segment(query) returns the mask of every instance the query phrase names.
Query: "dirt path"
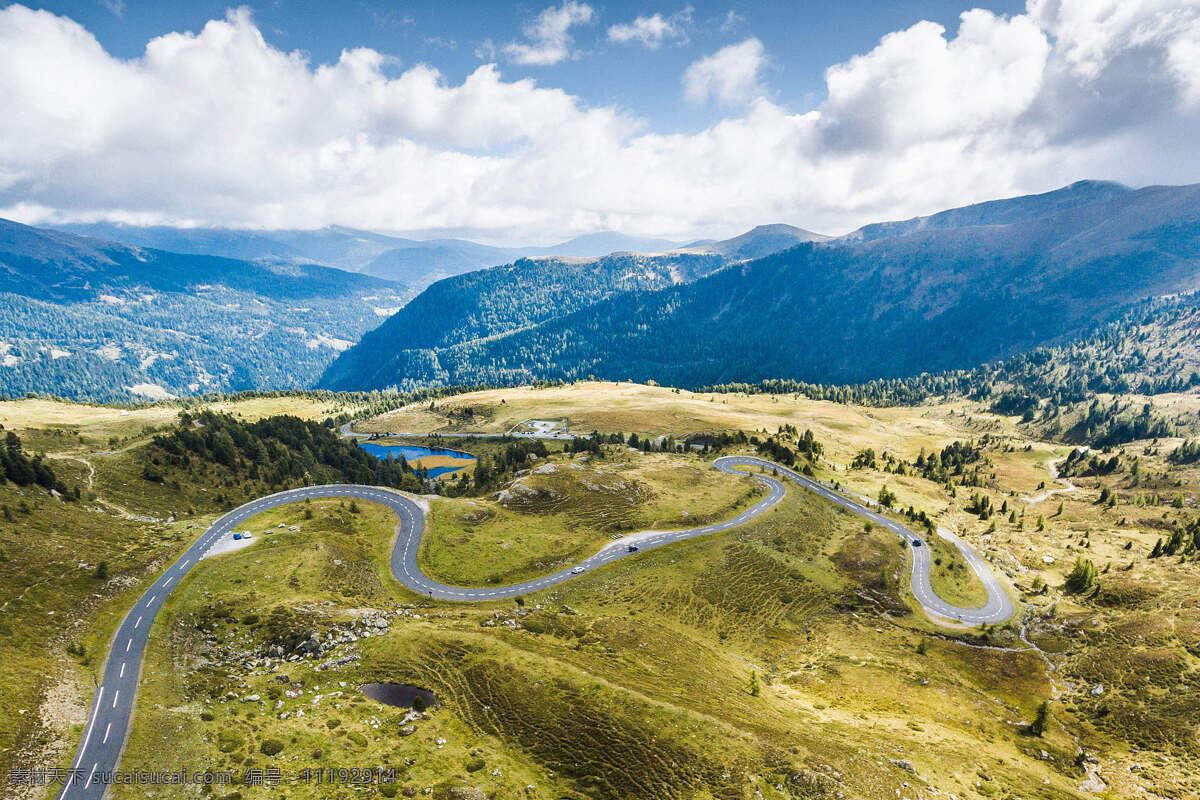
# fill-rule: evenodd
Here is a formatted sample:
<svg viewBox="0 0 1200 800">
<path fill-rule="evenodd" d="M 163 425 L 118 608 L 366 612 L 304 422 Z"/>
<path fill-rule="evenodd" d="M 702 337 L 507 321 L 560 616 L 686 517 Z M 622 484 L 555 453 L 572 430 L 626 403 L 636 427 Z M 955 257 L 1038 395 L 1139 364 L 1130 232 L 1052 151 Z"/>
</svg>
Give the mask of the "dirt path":
<svg viewBox="0 0 1200 800">
<path fill-rule="evenodd" d="M 97 496 L 93 501 L 116 516 L 132 521 L 143 522 L 161 522 L 160 518 L 133 514 L 123 507 L 105 500 Z M 95 475 L 96 471 L 94 465 L 85 457 L 60 454 L 46 454 L 47 458 L 72 461 L 85 465 L 88 470 L 87 487 L 90 493 L 94 488 Z"/>
<path fill-rule="evenodd" d="M 1034 504 L 1042 502 L 1054 495 L 1073 492 L 1078 490 L 1078 487 L 1065 478 L 1060 477 L 1057 470 L 1057 464 L 1064 460 L 1064 458 L 1051 460 L 1048 465 L 1048 470 L 1052 479 L 1063 485 L 1059 488 L 1053 489 L 1048 489 L 1036 495 L 1031 496 L 1025 495 L 1020 498 L 1028 504 Z"/>
</svg>

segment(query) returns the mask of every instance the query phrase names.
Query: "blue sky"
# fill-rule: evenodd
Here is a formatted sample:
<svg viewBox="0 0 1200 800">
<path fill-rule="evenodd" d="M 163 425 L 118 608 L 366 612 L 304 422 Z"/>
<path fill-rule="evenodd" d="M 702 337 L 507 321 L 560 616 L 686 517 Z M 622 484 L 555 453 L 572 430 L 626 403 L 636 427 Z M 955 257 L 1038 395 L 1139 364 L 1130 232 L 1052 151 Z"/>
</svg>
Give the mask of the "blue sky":
<svg viewBox="0 0 1200 800">
<path fill-rule="evenodd" d="M 758 224 L 786 222 L 827 234 L 999 197 L 1046 191 L 1086 178 L 1137 185 L 1200 182 L 1200 0 L 1029 0 L 980 8 L 963 2 L 744 3 L 560 0 L 474 3 L 279 2 L 236 6 L 212 2 L 175 4 L 106 0 L 5 5 L 0 2 L 0 216 L 30 223 L 85 221 L 260 228 L 313 228 L 334 224 L 428 236 L 461 235 L 498 243 L 544 243 L 603 229 L 680 239 L 731 236 Z"/>
<path fill-rule="evenodd" d="M 918 2 L 867 0 L 863 2 L 682 2 L 674 5 L 648 2 L 593 3 L 594 21 L 571 28 L 577 55 L 550 66 L 526 66 L 498 56 L 506 79 L 527 78 L 549 82 L 595 105 L 616 105 L 630 110 L 652 123 L 656 130 L 691 131 L 720 119 L 720 109 L 684 102 L 678 78 L 694 59 L 752 35 L 761 40 L 770 56 L 767 74 L 773 97 L 794 110 L 812 108 L 825 96 L 824 69 L 872 48 L 883 35 L 925 19 L 940 22 L 953 34 L 965 5 L 961 0 L 922 0 Z M 249 7 L 265 38 L 279 49 L 304 51 L 316 63 L 334 63 L 345 48 L 368 47 L 397 58 L 396 70 L 423 61 L 436 67 L 452 82 L 459 82 L 483 61 L 476 52 L 485 42 L 501 43 L 521 39 L 522 26 L 546 6 L 536 2 L 369 2 L 362 0 L 299 2 L 291 0 L 264 3 L 164 2 L 83 0 L 29 4 L 75 19 L 89 29 L 112 55 L 124 58 L 138 58 L 151 38 L 175 31 L 199 31 L 209 19 L 220 19 L 232 4 Z M 692 8 L 684 39 L 669 40 L 655 50 L 608 41 L 607 28 L 659 13 L 665 18 Z M 1024 6 L 1017 2 L 990 2 L 983 6 L 999 13 L 1017 13 Z"/>
</svg>

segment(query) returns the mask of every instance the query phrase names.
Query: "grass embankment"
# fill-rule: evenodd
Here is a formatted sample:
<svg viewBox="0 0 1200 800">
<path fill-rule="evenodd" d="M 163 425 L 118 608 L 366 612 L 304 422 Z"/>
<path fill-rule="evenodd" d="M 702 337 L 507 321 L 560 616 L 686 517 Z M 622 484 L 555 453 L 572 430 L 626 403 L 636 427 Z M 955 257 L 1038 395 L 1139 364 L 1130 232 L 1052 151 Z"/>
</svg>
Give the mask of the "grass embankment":
<svg viewBox="0 0 1200 800">
<path fill-rule="evenodd" d="M 980 608 L 986 603 L 987 595 L 982 583 L 967 563 L 957 547 L 944 539 L 935 532 L 924 536 L 921 540 L 930 548 L 932 560 L 930 575 L 932 587 L 935 593 L 945 601 L 964 608 Z"/>
<path fill-rule="evenodd" d="M 612 539 L 637 530 L 692 527 L 733 516 L 755 500 L 759 492 L 756 482 L 714 471 L 704 458 L 626 452 L 624 448 L 607 448 L 604 459 L 560 455 L 536 462 L 531 470 L 491 498 L 442 499 L 434 502 L 420 553 L 421 568 L 434 578 L 454 585 L 473 586 L 509 584 L 554 571 L 590 555 Z"/>
</svg>

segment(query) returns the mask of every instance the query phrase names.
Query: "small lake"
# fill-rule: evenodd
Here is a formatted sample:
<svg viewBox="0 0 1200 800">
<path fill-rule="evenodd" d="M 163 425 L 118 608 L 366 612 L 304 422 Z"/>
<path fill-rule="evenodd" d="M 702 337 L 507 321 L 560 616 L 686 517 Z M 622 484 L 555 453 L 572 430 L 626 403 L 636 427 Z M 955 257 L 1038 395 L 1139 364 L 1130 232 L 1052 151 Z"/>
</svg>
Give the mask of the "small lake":
<svg viewBox="0 0 1200 800">
<path fill-rule="evenodd" d="M 369 683 L 359 687 L 361 692 L 371 700 L 395 707 L 412 708 L 415 701 L 419 696 L 427 708 L 432 708 L 438 705 L 438 699 L 433 692 L 410 684 L 388 683 Z"/>
<path fill-rule="evenodd" d="M 423 464 L 420 460 L 432 457 L 440 457 L 436 460 L 449 459 L 475 461 L 478 457 L 466 452 L 443 448 L 434 448 L 417 445 L 387 445 L 369 441 L 360 441 L 357 445 L 378 459 L 395 459 L 403 457 L 413 468 L 423 469 L 431 478 L 463 469 L 467 464 Z"/>
</svg>

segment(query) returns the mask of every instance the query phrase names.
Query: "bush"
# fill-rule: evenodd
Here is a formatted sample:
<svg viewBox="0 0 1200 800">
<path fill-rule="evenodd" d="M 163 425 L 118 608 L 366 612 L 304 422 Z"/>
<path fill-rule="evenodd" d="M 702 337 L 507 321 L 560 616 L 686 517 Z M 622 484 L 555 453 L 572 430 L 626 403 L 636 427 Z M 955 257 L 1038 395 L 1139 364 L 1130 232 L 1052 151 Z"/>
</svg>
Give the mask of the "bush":
<svg viewBox="0 0 1200 800">
<path fill-rule="evenodd" d="M 106 561 L 100 561 L 97 565 L 93 573 L 94 577 L 100 580 L 107 580 L 109 573 L 108 566 Z"/>
<path fill-rule="evenodd" d="M 272 739 L 265 739 L 260 745 L 260 751 L 267 756 L 273 756 L 283 751 L 284 747 L 284 744 L 278 740 Z"/>
<path fill-rule="evenodd" d="M 332 730 L 338 727 L 341 723 L 340 719 L 332 718 L 327 720 L 326 724 L 329 729 Z"/>
<path fill-rule="evenodd" d="M 200 719 L 206 722 L 213 721 L 215 717 L 211 711 L 205 711 L 200 713 Z"/>
<path fill-rule="evenodd" d="M 466 771 L 471 773 L 481 771 L 485 766 L 485 761 L 481 758 L 475 758 L 467 763 L 465 767 Z"/>
<path fill-rule="evenodd" d="M 420 712 L 424 712 L 428 706 L 427 702 L 422 697 L 418 696 L 414 698 L 412 706 L 413 710 Z"/>
</svg>

